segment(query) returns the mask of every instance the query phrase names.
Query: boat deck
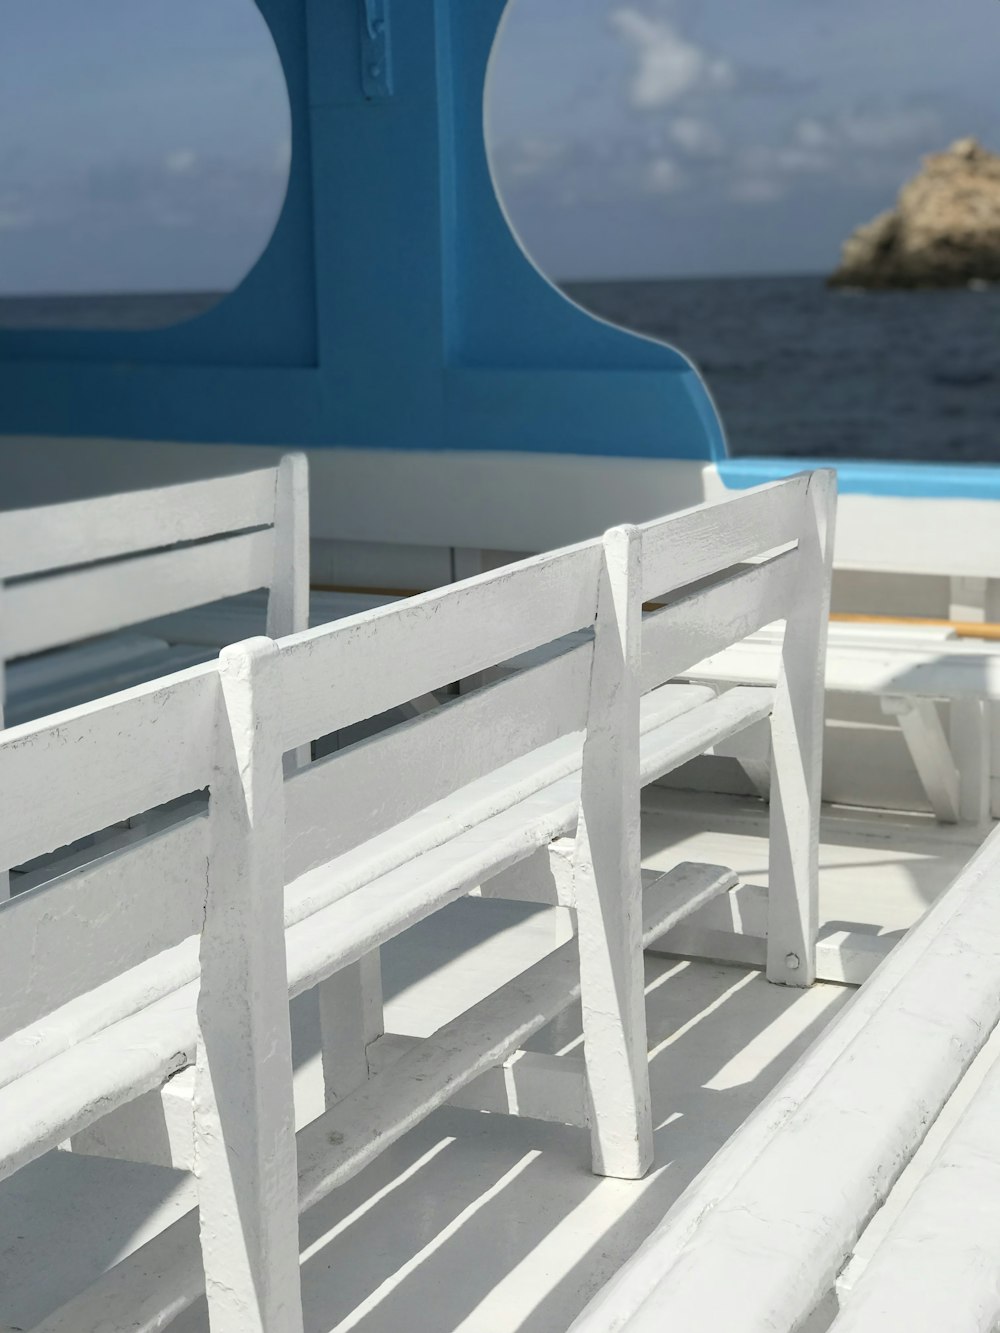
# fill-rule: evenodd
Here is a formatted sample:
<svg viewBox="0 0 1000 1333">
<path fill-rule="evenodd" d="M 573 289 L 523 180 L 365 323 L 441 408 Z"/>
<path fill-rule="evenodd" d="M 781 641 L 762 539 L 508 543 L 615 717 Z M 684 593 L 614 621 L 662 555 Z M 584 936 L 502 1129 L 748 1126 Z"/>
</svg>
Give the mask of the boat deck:
<svg viewBox="0 0 1000 1333">
<path fill-rule="evenodd" d="M 655 1169 L 641 1183 L 599 1179 L 590 1174 L 586 1131 L 451 1108 L 436 1113 L 302 1219 L 303 1291 L 309 1333 L 354 1329 L 370 1333 L 558 1333 L 645 1237 L 680 1193 L 853 993 L 848 986 L 821 982 L 807 992 L 772 986 L 753 968 L 652 956 L 647 958 L 648 1021 L 656 1145 Z M 0 1331 L 28 1329 L 101 1272 L 192 1205 L 192 1181 L 180 1172 L 56 1152 L 0 1185 Z M 935 825 L 930 818 L 828 809 L 821 837 L 821 933 L 846 929 L 901 934 L 948 884 L 983 837 L 983 830 Z M 551 946 L 549 917 L 521 904 L 463 899 L 384 950 L 388 1028 L 423 1036 Z M 659 869 L 691 858 L 731 865 L 750 883 L 766 883 L 766 849 L 760 803 L 652 789 L 645 792 L 644 864 Z M 317 1026 L 307 995 L 295 1003 L 299 1105 L 313 1105 L 321 1094 Z M 570 1010 L 532 1043 L 542 1050 L 567 1051 L 579 1043 L 579 1017 Z M 206 1311 L 199 1305 L 175 1320 L 172 1333 L 206 1333 Z"/>
</svg>

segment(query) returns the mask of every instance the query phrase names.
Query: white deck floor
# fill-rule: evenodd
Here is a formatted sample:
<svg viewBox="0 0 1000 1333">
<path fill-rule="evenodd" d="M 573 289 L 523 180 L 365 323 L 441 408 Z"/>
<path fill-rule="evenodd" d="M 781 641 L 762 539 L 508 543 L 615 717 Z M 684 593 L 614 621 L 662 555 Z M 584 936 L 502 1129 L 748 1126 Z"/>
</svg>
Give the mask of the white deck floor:
<svg viewBox="0 0 1000 1333">
<path fill-rule="evenodd" d="M 356 1329 L 369 1333 L 558 1333 L 649 1232 L 671 1203 L 849 997 L 847 987 L 821 983 L 808 992 L 773 987 L 749 968 L 651 957 L 646 961 L 650 1054 L 656 1130 L 656 1163 L 642 1183 L 596 1179 L 589 1172 L 589 1147 L 585 1131 L 453 1109 L 438 1112 L 302 1220 L 303 1290 L 309 1333 Z M 0 1331 L 25 1329 L 192 1204 L 191 1181 L 168 1170 L 54 1153 L 0 1186 Z M 821 849 L 821 915 L 825 928 L 902 932 L 950 881 L 982 836 L 975 830 L 942 828 L 925 819 L 827 812 Z M 513 904 L 467 898 L 385 951 L 388 1027 L 419 1036 L 529 962 L 526 947 L 546 950 L 549 928 L 540 916 L 528 940 L 507 930 L 530 911 Z M 645 864 L 665 868 L 681 859 L 728 863 L 753 884 L 767 882 L 759 804 L 653 790 L 646 793 Z M 320 1087 L 315 1028 L 308 1002 L 297 1002 L 295 1027 L 302 1099 L 312 1103 Z M 562 1051 L 578 1040 L 577 1018 L 569 1012 L 535 1044 Z M 205 1333 L 205 1311 L 197 1306 L 172 1325 L 173 1333 Z M 692 835 L 698 825 L 720 831 Z"/>
</svg>

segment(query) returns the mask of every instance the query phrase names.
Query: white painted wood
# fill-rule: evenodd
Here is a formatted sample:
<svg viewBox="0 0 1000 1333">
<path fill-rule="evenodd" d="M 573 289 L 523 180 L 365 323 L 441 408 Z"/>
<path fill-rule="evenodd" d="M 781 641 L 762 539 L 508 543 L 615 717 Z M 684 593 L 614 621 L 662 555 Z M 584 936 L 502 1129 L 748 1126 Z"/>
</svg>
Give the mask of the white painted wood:
<svg viewBox="0 0 1000 1333">
<path fill-rule="evenodd" d="M 687 917 L 697 912 L 710 902 L 728 894 L 738 883 L 738 876 L 729 868 L 693 863 L 682 863 L 671 871 L 648 879 L 644 876 L 644 896 L 642 916 L 642 946 L 646 948 L 658 941 Z"/>
<path fill-rule="evenodd" d="M 3 552 L 1 575 L 4 580 L 142 552 L 274 523 L 274 468 L 270 467 L 223 477 L 99 496 L 91 499 L 0 512 L 0 548 Z"/>
<path fill-rule="evenodd" d="M 282 832 L 284 820 L 278 650 L 271 640 L 259 639 L 224 649 L 219 662 L 223 706 L 218 729 L 219 749 L 210 802 L 211 844 L 204 926 L 201 933 L 197 1073 L 194 1098 L 195 1163 L 199 1182 L 199 1218 L 210 1320 L 213 1333 L 301 1333 L 294 1118 L 287 979 L 283 942 Z"/>
<path fill-rule="evenodd" d="M 696 590 L 673 604 L 647 616 L 643 623 L 642 685 L 644 691 L 685 672 L 726 645 L 739 641 L 760 628 L 784 616 L 793 601 L 799 581 L 808 576 L 803 570 L 799 550 L 792 550 L 778 555 L 761 564 L 750 566 L 709 587 Z"/>
<path fill-rule="evenodd" d="M 501 1063 L 579 993 L 577 948 L 574 942 L 551 954 L 444 1027 L 306 1127 L 299 1135 L 300 1208 L 307 1209 L 364 1167 L 385 1148 L 479 1074 Z"/>
<path fill-rule="evenodd" d="M 578 993 L 579 969 L 575 942 L 552 954 L 388 1065 L 367 1084 L 306 1127 L 299 1135 L 299 1209 L 303 1212 L 353 1175 L 428 1113 L 460 1093 L 475 1078 L 501 1064 Z M 192 1304 L 205 1287 L 198 1262 L 198 1221 L 194 1210 L 124 1260 L 36 1328 L 33 1333 L 98 1333 L 102 1326 L 131 1326 L 135 1333 L 158 1333 L 167 1326 L 164 1311 L 173 1317 Z"/>
<path fill-rule="evenodd" d="M 441 707 L 314 764 L 290 784 L 288 799 L 289 876 L 296 876 L 377 835 L 483 777 L 584 727 L 592 646 L 586 643 L 571 653 L 490 686 L 469 697 L 447 702 Z M 566 751 L 566 772 L 579 762 L 571 746 Z M 533 772 L 541 767 L 535 758 L 526 766 Z M 546 777 L 543 767 L 537 785 L 544 785 Z"/>
<path fill-rule="evenodd" d="M 272 640 L 307 629 L 309 621 L 309 492 L 308 461 L 303 453 L 284 455 L 275 472 L 273 568 L 269 583 L 266 632 Z"/>
<path fill-rule="evenodd" d="M 327 1105 L 331 1106 L 362 1085 L 369 1077 L 368 1046 L 383 1033 L 379 957 L 377 949 L 330 976 L 317 987 L 320 1016 L 322 1062 Z"/>
<path fill-rule="evenodd" d="M 106 700 L 80 706 L 39 723 L 30 723 L 0 732 L 0 789 L 4 794 L 4 820 L 0 835 L 0 866 L 12 867 L 128 817 L 209 785 L 212 738 L 219 676 L 211 663 L 127 691 Z"/>
<path fill-rule="evenodd" d="M 670 515 L 668 523 L 658 518 L 643 525 L 642 601 L 650 601 L 760 555 L 799 541 L 801 509 L 812 474 L 802 473 L 787 480 L 763 486 L 725 500 L 723 509 L 717 504 L 706 504 Z"/>
<path fill-rule="evenodd" d="M 816 979 L 815 947 L 818 927 L 818 849 L 823 727 L 823 664 L 826 652 L 833 545 L 836 473 L 822 470 L 808 476 L 798 543 L 798 581 L 786 621 L 771 724 L 771 797 L 770 802 L 767 979 L 789 985 L 808 986 Z"/>
<path fill-rule="evenodd" d="M 1000 904 L 989 888 L 995 881 L 1000 850 L 1000 834 L 994 833 L 951 887 L 897 947 L 866 986 L 688 1189 L 650 1238 L 573 1325 L 574 1333 L 620 1330 L 637 1333 L 674 1326 L 698 1333 L 733 1327 L 749 1332 L 798 1327 L 828 1290 L 868 1218 L 880 1203 L 1000 1016 Z"/>
<path fill-rule="evenodd" d="M 338 623 L 336 635 L 322 628 L 297 635 L 283 646 L 286 745 L 289 749 L 364 718 L 371 717 L 447 683 L 460 679 L 595 622 L 594 592 L 600 545 L 593 542 L 538 557 Z M 473 615 L 479 632 L 470 636 L 467 626 Z"/>
<path fill-rule="evenodd" d="M 956 700 L 951 704 L 950 744 L 959 783 L 959 816 L 962 821 L 976 825 L 985 823 L 990 818 L 990 733 L 991 711 L 989 705 L 979 700 Z"/>
<path fill-rule="evenodd" d="M 1000 1319 L 1000 1068 L 995 1064 L 985 1080 L 851 1290 L 842 1295 L 842 1311 L 831 1327 L 834 1333 L 869 1333 L 890 1328 L 906 1329 L 907 1333 L 936 1333 L 944 1328 L 956 1333 L 991 1333 Z"/>
<path fill-rule="evenodd" d="M 286 1329 L 299 1319 L 287 999 L 336 976 L 324 998 L 330 1108 L 300 1136 L 301 1205 L 324 1196 L 435 1107 L 502 1063 L 579 993 L 583 997 L 585 1058 L 596 1167 L 609 1174 L 640 1175 L 651 1157 L 640 949 L 735 882 L 724 868 L 684 866 L 653 885 L 642 909 L 637 800 L 641 784 L 770 716 L 773 691 L 737 688 L 718 700 L 706 687 L 666 685 L 640 698 L 642 533 L 624 528 L 597 543 L 534 560 L 320 631 L 228 649 L 205 697 L 194 693 L 182 718 L 168 717 L 149 744 L 159 762 L 199 722 L 198 740 L 210 746 L 220 702 L 232 751 L 211 764 L 211 826 L 200 979 L 191 936 L 109 980 L 107 994 L 69 997 L 41 1044 L 45 1056 L 0 1090 L 0 1160 L 11 1171 L 65 1137 L 85 1133 L 92 1149 L 114 1150 L 114 1125 L 93 1123 L 153 1090 L 199 1051 L 194 1113 L 204 1250 L 213 1320 L 221 1328 Z M 378 947 L 458 896 L 576 832 L 572 886 L 581 944 L 567 943 L 374 1076 L 368 1054 L 381 1032 L 373 971 Z M 280 755 L 341 722 L 349 726 L 424 691 L 580 630 L 593 630 L 594 641 L 539 666 L 527 685 L 515 677 L 403 725 L 394 744 L 379 737 L 283 779 Z M 799 588 L 791 580 L 809 536 L 794 551 L 737 576 L 759 616 L 770 586 L 797 611 Z M 105 704 L 100 745 L 117 759 L 132 718 Z M 135 1106 L 117 1116 L 129 1152 L 156 1127 Z M 283 791 L 300 816 L 282 833 Z M 495 1074 L 478 1094 L 501 1109 Z M 781 491 L 800 524 L 799 485 Z M 495 733 L 483 753 L 465 757 L 470 742 Z M 693 589 L 681 601 L 712 602 L 713 590 Z M 177 1272 L 176 1253 L 158 1248 L 164 1269 Z M 772 549 L 772 530 L 757 535 L 762 549 Z M 728 632 L 739 635 L 748 622 L 737 616 Z M 339 844 L 322 828 L 339 823 Z M 141 1009 L 121 1002 L 146 993 Z M 41 1124 L 26 1108 L 45 1105 Z M 546 1081 L 535 1080 L 543 1111 Z M 190 681 L 170 685 L 180 697 Z"/>
<path fill-rule="evenodd" d="M 640 728 L 640 784 L 645 786 L 711 749 L 718 743 L 771 716 L 774 700 L 774 690 L 749 687 L 737 687 L 716 700 L 700 701 L 676 720 L 658 718 L 660 689 L 643 698 Z M 669 691 L 677 686 L 660 687 Z"/>
<path fill-rule="evenodd" d="M 585 1063 L 581 1057 L 572 1055 L 558 1056 L 534 1051 L 518 1050 L 499 1065 L 479 1075 L 450 1098 L 448 1104 L 472 1110 L 514 1115 L 584 1128 L 589 1124 Z M 372 1071 L 376 1075 L 421 1044 L 425 1039 L 391 1033 L 374 1043 L 370 1052 Z"/>
<path fill-rule="evenodd" d="M 5 1051 L 3 1040 L 38 1016 L 52 1014 L 59 1008 L 181 942 L 200 931 L 206 890 L 206 818 L 195 816 L 49 882 L 0 908 L 0 976 L 17 979 L 17 985 L 5 985 L 0 993 L 0 1053 Z M 134 995 L 118 1017 L 139 1007 L 139 994 Z M 9 1066 L 1 1053 L 0 1085 Z M 85 936 L 95 942 L 95 947 L 80 949 Z M 37 1032 L 32 1047 L 40 1046 Z"/>
<path fill-rule="evenodd" d="M 274 536 L 271 528 L 250 533 L 221 538 L 206 545 L 188 546 L 6 586 L 7 618 L 3 651 L 8 658 L 38 652 L 197 604 L 268 586 L 272 577 Z"/>
<path fill-rule="evenodd" d="M 604 537 L 587 731 L 582 754 L 581 792 L 573 877 L 580 955 L 582 1013 L 591 1117 L 591 1146 L 595 1173 L 638 1179 L 649 1169 L 653 1154 L 641 939 L 642 897 L 639 837 L 639 680 L 642 649 L 640 535 L 636 528 L 617 528 Z"/>
<path fill-rule="evenodd" d="M 994 701 L 987 710 L 990 753 L 989 769 L 990 783 L 990 813 L 993 818 L 1000 818 L 1000 703 Z M 984 599 L 984 615 L 986 620 L 996 624 L 1000 619 L 1000 576 L 986 579 Z"/>
<path fill-rule="evenodd" d="M 960 815 L 959 779 L 952 751 L 942 725 L 936 704 L 931 700 L 889 696 L 882 700 L 883 711 L 897 718 L 913 762 L 932 807 L 938 819 L 946 823 L 956 823 Z"/>
</svg>

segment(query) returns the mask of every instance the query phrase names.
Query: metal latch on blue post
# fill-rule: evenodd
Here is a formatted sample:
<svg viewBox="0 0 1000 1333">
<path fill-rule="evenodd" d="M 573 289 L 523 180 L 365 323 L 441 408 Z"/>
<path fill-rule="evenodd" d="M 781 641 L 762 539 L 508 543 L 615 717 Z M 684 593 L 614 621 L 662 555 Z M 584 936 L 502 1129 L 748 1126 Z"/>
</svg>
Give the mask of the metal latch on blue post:
<svg viewBox="0 0 1000 1333">
<path fill-rule="evenodd" d="M 390 36 L 389 0 L 361 0 L 361 77 L 364 96 L 371 100 L 391 97 L 393 93 Z"/>
</svg>

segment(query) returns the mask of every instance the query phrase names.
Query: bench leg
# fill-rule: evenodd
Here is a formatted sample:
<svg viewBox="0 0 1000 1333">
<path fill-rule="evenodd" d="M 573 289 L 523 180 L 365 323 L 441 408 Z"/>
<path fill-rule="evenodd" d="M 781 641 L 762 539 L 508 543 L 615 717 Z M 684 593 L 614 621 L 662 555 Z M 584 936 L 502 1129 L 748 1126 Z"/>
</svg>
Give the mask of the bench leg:
<svg viewBox="0 0 1000 1333">
<path fill-rule="evenodd" d="M 824 708 L 824 668 L 829 609 L 829 585 L 833 545 L 831 479 L 820 472 L 810 477 L 799 541 L 802 570 L 796 598 L 786 622 L 771 725 L 771 790 L 769 832 L 768 932 L 766 974 L 769 981 L 792 986 L 810 987 L 816 979 L 816 946 L 818 930 L 818 854 Z"/>
<path fill-rule="evenodd" d="M 574 856 L 573 894 L 577 911 L 584 1048 L 589 1094 L 593 1167 L 596 1174 L 634 1179 L 643 1176 L 652 1163 L 653 1149 L 645 1015 L 639 789 L 639 665 L 641 658 L 641 588 L 638 529 L 619 528 L 605 535 L 587 734 L 583 752 L 580 807 Z"/>
<path fill-rule="evenodd" d="M 951 705 L 951 747 L 958 773 L 959 787 L 959 814 L 962 821 L 975 824 L 983 823 L 990 818 L 990 762 L 991 752 L 990 727 L 990 706 L 979 700 L 954 700 Z"/>
<path fill-rule="evenodd" d="M 330 1106 L 362 1085 L 369 1078 L 367 1047 L 384 1033 L 380 957 L 377 950 L 322 981 L 317 988 L 319 1007 L 323 1073 L 326 1105 Z"/>
<path fill-rule="evenodd" d="M 302 1333 L 298 1230 L 298 1194 L 291 1047 L 283 913 L 284 806 L 277 646 L 269 640 L 257 639 L 222 650 L 219 669 L 225 710 L 218 727 L 219 749 L 209 808 L 211 846 L 200 955 L 201 975 L 197 1009 L 199 1038 L 194 1097 L 194 1158 L 198 1180 L 199 1220 L 211 1333 Z"/>
<path fill-rule="evenodd" d="M 896 717 L 922 785 L 936 817 L 943 823 L 957 823 L 960 816 L 959 782 L 953 754 L 942 725 L 936 704 L 932 700 L 893 696 L 882 699 L 882 712 Z"/>
</svg>

